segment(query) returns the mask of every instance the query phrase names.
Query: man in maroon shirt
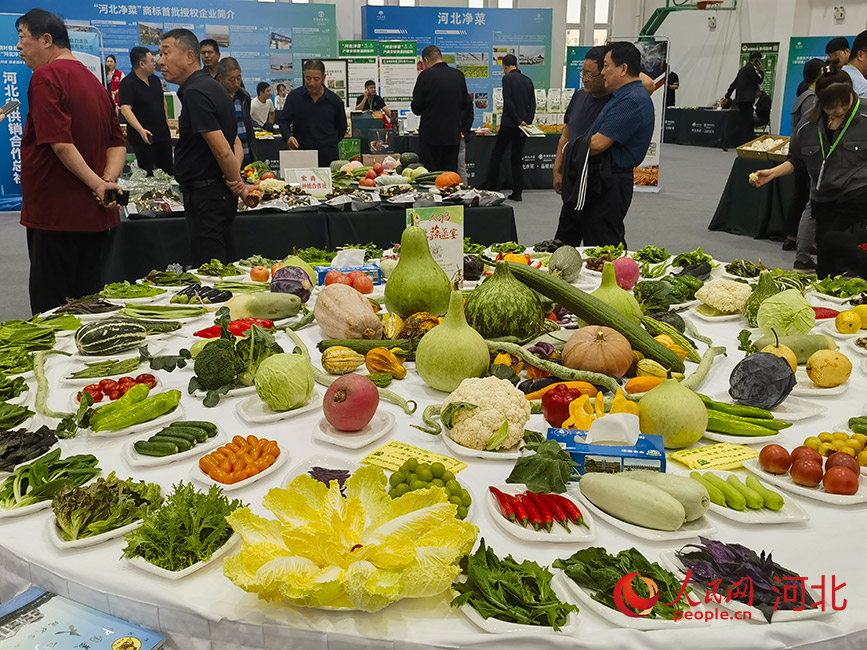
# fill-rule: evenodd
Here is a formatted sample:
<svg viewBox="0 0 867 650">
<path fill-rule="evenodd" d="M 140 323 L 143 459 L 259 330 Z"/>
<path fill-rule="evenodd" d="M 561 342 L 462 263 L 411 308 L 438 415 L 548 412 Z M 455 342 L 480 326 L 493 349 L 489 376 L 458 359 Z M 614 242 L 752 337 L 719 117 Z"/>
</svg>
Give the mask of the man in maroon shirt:
<svg viewBox="0 0 867 650">
<path fill-rule="evenodd" d="M 27 240 L 31 266 L 29 284 L 31 309 L 36 313 L 58 306 L 68 298 L 97 292 L 103 285 L 100 273 L 102 250 L 108 231 L 119 224 L 117 205 L 108 190 L 123 191 L 115 182 L 125 162 L 125 144 L 113 104 L 99 80 L 72 55 L 67 30 L 60 17 L 41 9 L 33 9 L 16 21 L 19 37 L 17 48 L 24 62 L 33 72 L 28 90 L 28 110 L 21 146 L 22 223 L 27 229 Z"/>
</svg>

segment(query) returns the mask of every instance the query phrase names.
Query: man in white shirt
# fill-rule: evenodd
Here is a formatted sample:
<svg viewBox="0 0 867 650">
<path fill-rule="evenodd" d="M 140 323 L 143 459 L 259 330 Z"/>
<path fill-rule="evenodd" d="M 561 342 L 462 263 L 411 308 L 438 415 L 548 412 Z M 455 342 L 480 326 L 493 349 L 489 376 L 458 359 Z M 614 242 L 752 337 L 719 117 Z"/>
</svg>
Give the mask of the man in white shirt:
<svg viewBox="0 0 867 650">
<path fill-rule="evenodd" d="M 867 31 L 863 31 L 857 36 L 852 44 L 850 56 L 848 64 L 841 67 L 851 77 L 854 93 L 863 99 L 867 99 L 867 79 L 865 79 L 865 73 L 867 73 Z"/>
<path fill-rule="evenodd" d="M 266 123 L 273 124 L 275 117 L 275 107 L 270 97 L 271 93 L 271 86 L 266 82 L 260 82 L 257 86 L 257 96 L 252 99 L 250 111 L 253 122 L 256 127 L 263 127 Z"/>
</svg>

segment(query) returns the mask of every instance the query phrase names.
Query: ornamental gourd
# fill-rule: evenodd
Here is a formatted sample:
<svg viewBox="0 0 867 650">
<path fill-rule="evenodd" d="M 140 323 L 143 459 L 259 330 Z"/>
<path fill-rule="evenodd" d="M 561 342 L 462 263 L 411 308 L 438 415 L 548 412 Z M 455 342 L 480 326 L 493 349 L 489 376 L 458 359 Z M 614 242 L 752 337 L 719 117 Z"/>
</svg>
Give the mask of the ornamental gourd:
<svg viewBox="0 0 867 650">
<path fill-rule="evenodd" d="M 562 353 L 562 361 L 565 366 L 574 369 L 601 373 L 621 377 L 628 371 L 634 360 L 631 347 L 628 340 L 614 329 L 603 326 L 587 326 L 574 332 L 566 343 Z"/>
<path fill-rule="evenodd" d="M 382 339 L 383 324 L 374 312 L 367 298 L 352 287 L 341 284 L 333 284 L 323 287 L 316 301 L 314 311 L 316 320 L 325 338 L 338 339 Z"/>
<path fill-rule="evenodd" d="M 448 171 L 440 174 L 435 181 L 435 186 L 441 190 L 461 183 L 461 178 L 456 172 Z"/>
<path fill-rule="evenodd" d="M 538 295 L 514 277 L 509 269 L 508 262 L 497 262 L 495 272 L 468 296 L 465 307 L 466 321 L 485 338 L 493 338 L 505 336 L 514 336 L 522 340 L 535 336 L 543 330 L 544 315 Z"/>
<path fill-rule="evenodd" d="M 146 328 L 140 324 L 118 320 L 97 321 L 85 324 L 75 332 L 74 341 L 79 352 L 84 355 L 108 355 L 115 354 L 136 348 L 144 343 L 148 333 Z"/>
<path fill-rule="evenodd" d="M 397 265 L 389 277 L 384 290 L 386 308 L 390 312 L 396 313 L 405 318 L 415 313 L 425 311 L 437 316 L 444 314 L 448 308 L 450 289 L 449 280 L 445 273 L 432 257 L 426 233 L 420 226 L 409 226 L 404 231 L 401 238 L 400 258 Z"/>
</svg>

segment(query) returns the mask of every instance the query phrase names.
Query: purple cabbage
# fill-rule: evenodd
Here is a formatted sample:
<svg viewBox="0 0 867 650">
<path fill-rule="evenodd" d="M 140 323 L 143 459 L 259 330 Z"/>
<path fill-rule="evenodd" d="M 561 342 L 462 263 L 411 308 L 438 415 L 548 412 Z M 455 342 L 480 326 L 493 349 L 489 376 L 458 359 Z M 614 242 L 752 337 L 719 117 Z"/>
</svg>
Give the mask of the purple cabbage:
<svg viewBox="0 0 867 650">
<path fill-rule="evenodd" d="M 285 266 L 280 268 L 273 274 L 270 285 L 270 291 L 278 293 L 290 293 L 296 295 L 301 299 L 302 303 L 306 303 L 309 299 L 311 295 L 313 286 L 307 273 L 302 268 L 290 266 Z"/>
</svg>

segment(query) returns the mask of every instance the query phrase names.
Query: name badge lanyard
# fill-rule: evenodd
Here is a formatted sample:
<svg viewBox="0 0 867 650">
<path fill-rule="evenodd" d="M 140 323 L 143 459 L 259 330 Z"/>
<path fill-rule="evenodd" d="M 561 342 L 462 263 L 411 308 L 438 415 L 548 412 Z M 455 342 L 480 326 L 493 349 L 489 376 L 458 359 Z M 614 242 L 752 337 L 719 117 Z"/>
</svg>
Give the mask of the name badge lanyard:
<svg viewBox="0 0 867 650">
<path fill-rule="evenodd" d="M 852 121 L 860 106 L 860 97 L 856 102 L 848 119 L 843 127 L 838 134 L 827 153 L 825 153 L 824 141 L 822 132 L 822 128 L 818 128 L 818 136 L 821 152 L 823 159 L 818 176 L 816 186 L 818 190 L 821 186 L 824 174 L 826 161 L 837 147 L 850 126 Z"/>
</svg>

